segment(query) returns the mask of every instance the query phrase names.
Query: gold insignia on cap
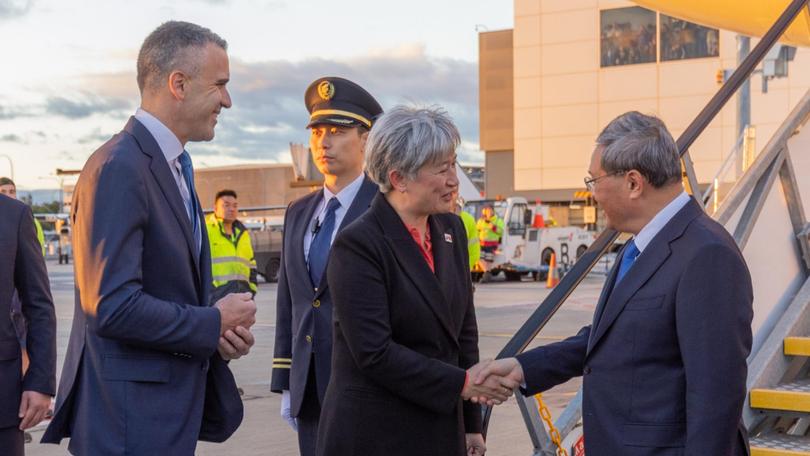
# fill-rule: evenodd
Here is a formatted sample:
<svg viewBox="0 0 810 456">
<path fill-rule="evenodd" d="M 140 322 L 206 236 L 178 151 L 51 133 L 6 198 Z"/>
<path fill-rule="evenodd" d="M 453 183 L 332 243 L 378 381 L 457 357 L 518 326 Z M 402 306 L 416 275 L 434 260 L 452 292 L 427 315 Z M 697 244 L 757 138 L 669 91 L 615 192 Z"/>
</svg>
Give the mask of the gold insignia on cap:
<svg viewBox="0 0 810 456">
<path fill-rule="evenodd" d="M 335 94 L 335 90 L 334 86 L 330 81 L 324 80 L 318 84 L 317 88 L 318 94 L 323 100 L 327 101 L 331 99 Z"/>
</svg>

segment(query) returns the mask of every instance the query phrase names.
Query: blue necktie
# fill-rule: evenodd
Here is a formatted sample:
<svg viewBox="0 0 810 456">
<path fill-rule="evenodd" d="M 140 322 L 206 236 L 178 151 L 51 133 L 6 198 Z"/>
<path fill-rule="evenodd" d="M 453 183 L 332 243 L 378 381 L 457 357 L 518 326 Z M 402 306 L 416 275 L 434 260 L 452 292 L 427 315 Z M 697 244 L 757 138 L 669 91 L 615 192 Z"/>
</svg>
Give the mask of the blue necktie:
<svg viewBox="0 0 810 456">
<path fill-rule="evenodd" d="M 337 198 L 333 197 L 328 201 L 326 213 L 320 224 L 316 224 L 315 233 L 310 246 L 308 259 L 309 269 L 309 274 L 314 287 L 318 287 L 327 263 L 332 237 L 335 227 L 335 212 L 341 205 Z"/>
<path fill-rule="evenodd" d="M 618 284 L 623 278 L 629 270 L 640 253 L 639 249 L 636 246 L 634 240 L 630 240 L 624 250 L 622 257 L 621 262 L 618 273 L 616 279 L 615 284 Z"/>
<path fill-rule="evenodd" d="M 178 159 L 181 165 L 181 169 L 189 194 L 189 201 L 186 202 L 187 209 L 192 225 L 194 238 L 196 242 L 196 246 L 199 250 L 201 243 L 201 233 L 199 221 L 199 214 L 197 213 L 196 194 L 194 185 L 193 168 L 192 162 L 190 156 L 185 149 Z"/>
</svg>

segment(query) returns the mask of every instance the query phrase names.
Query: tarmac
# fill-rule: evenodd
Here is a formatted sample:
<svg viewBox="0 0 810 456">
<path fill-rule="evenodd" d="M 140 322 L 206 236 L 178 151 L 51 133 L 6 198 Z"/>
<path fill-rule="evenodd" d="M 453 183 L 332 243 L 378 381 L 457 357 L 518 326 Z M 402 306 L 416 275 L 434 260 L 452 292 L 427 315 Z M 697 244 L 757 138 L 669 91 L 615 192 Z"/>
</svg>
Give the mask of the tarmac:
<svg viewBox="0 0 810 456">
<path fill-rule="evenodd" d="M 257 342 L 248 356 L 230 363 L 238 384 L 244 391 L 245 418 L 241 426 L 229 440 L 222 444 L 200 443 L 197 448 L 197 455 L 281 456 L 298 455 L 296 434 L 279 415 L 281 396 L 269 391 L 275 329 L 276 284 L 261 282 L 257 296 L 257 322 L 252 329 Z M 526 279 L 521 282 L 495 281 L 476 285 L 475 302 L 479 332 L 479 344 L 481 359 L 494 358 L 550 291 L 544 284 Z M 532 346 L 554 342 L 574 334 L 584 325 L 590 324 L 598 296 L 604 281 L 604 274 L 592 272 L 573 293 L 534 341 Z M 488 456 L 528 456 L 532 454 L 532 445 L 516 401 L 512 399 L 494 409 L 490 423 L 487 441 Z M 57 376 L 61 372 L 74 311 L 73 267 L 47 261 L 57 316 Z M 580 378 L 572 380 L 545 393 L 543 397 L 555 419 L 581 386 Z M 39 444 L 45 425 L 40 425 L 30 431 L 33 442 L 26 444 L 26 454 L 30 456 L 67 455 L 67 439 L 60 446 Z"/>
</svg>

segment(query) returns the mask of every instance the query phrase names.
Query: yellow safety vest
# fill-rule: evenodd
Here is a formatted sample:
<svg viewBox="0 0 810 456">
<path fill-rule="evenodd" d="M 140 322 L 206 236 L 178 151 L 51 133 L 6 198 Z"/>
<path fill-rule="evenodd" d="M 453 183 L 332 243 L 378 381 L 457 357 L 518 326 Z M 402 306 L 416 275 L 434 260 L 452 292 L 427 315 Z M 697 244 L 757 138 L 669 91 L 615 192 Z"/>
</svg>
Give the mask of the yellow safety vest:
<svg viewBox="0 0 810 456">
<path fill-rule="evenodd" d="M 211 251 L 213 283 L 215 287 L 220 287 L 232 281 L 242 281 L 247 282 L 254 294 L 257 290 L 257 273 L 256 264 L 250 238 L 246 228 L 242 223 L 235 221 L 233 225 L 233 235 L 229 236 L 224 231 L 221 223 L 213 213 L 206 218 L 206 223 Z"/>
<path fill-rule="evenodd" d="M 468 241 L 469 261 L 471 271 L 478 262 L 480 258 L 480 245 L 478 231 L 474 217 L 466 211 L 462 210 L 460 216 L 464 225 Z"/>
<path fill-rule="evenodd" d="M 44 237 L 44 233 L 40 223 L 35 217 L 34 219 L 36 230 L 38 240 L 41 246 L 43 256 L 47 255 L 46 254 L 45 241 Z"/>
<path fill-rule="evenodd" d="M 481 242 L 498 242 L 503 234 L 504 225 L 503 220 L 496 215 L 493 215 L 490 220 L 487 220 L 482 217 L 478 220 L 477 225 L 479 236 Z"/>
</svg>

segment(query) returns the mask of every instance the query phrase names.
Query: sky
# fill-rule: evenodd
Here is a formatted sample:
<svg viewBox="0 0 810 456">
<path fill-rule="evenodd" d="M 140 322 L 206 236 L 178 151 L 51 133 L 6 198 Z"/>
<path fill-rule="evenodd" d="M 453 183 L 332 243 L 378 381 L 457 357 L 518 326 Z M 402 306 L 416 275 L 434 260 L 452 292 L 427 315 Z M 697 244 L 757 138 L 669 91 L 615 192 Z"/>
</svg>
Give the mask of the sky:
<svg viewBox="0 0 810 456">
<path fill-rule="evenodd" d="M 257 162 L 289 162 L 289 142 L 308 142 L 303 94 L 310 81 L 325 75 L 344 76 L 367 88 L 385 108 L 404 103 L 443 106 L 454 119 L 463 137 L 459 155 L 462 163 L 481 164 L 484 156 L 478 147 L 478 31 L 513 28 L 513 0 L 412 0 L 396 1 L 346 0 L 342 2 L 311 0 L 0 0 L 0 61 L 4 62 L 0 75 L 0 175 L 10 175 L 9 158 L 13 163 L 15 178 L 20 189 L 57 188 L 56 168 L 80 169 L 90 153 L 122 128 L 139 103 L 134 64 L 142 41 L 155 27 L 168 20 L 185 20 L 208 27 L 228 41 L 231 77 L 229 88 L 235 105 L 220 116 L 215 139 L 207 143 L 192 143 L 187 146 L 198 167 Z"/>
</svg>

